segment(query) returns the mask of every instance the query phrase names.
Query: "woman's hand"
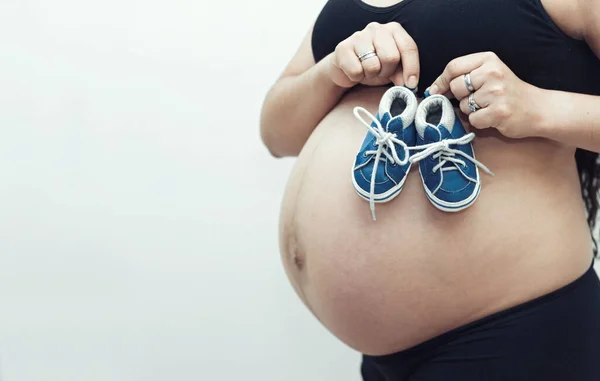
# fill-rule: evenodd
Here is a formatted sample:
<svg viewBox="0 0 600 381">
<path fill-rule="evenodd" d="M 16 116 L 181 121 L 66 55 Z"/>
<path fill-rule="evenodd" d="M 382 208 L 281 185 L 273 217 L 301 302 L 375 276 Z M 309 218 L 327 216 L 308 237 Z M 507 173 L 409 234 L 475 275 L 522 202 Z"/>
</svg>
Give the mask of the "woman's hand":
<svg viewBox="0 0 600 381">
<path fill-rule="evenodd" d="M 417 45 L 399 23 L 393 22 L 386 24 L 372 22 L 364 30 L 355 33 L 345 40 L 339 43 L 330 58 L 331 65 L 330 70 L 331 79 L 336 85 L 346 88 L 350 88 L 357 84 L 372 86 L 382 86 L 392 82 L 396 85 L 405 85 L 410 88 L 416 88 L 419 80 L 419 59 Z M 376 55 L 361 62 L 358 57 L 372 51 L 376 52 Z"/>
<path fill-rule="evenodd" d="M 539 94 L 540 89 L 521 80 L 492 52 L 485 52 L 468 55 L 455 59 L 448 64 L 442 74 L 429 89 L 430 94 L 446 94 L 450 96 L 449 92 L 460 101 L 460 110 L 468 116 L 470 124 L 475 128 L 482 129 L 493 127 L 505 136 L 511 138 L 521 138 L 534 136 L 534 127 L 539 121 Z M 469 73 L 474 91 L 474 101 L 481 108 L 473 113 L 469 106 L 469 98 L 470 92 L 466 87 L 465 75 Z"/>
</svg>

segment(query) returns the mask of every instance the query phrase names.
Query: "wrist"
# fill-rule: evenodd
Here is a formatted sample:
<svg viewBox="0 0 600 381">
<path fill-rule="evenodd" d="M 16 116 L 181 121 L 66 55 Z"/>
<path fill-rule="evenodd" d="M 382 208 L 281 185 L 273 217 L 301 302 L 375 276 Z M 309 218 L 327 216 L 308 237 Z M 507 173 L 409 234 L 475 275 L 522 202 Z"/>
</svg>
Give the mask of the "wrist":
<svg viewBox="0 0 600 381">
<path fill-rule="evenodd" d="M 335 89 L 343 89 L 342 87 L 335 83 L 332 73 L 332 63 L 333 53 L 323 58 L 318 64 L 319 69 L 318 71 L 319 75 L 319 79 L 323 81 Z"/>
<path fill-rule="evenodd" d="M 320 80 L 326 81 L 327 84 L 331 86 L 331 88 L 343 94 L 351 88 L 357 85 L 349 79 L 343 71 L 333 64 L 335 52 L 331 53 L 322 59 L 316 66 L 319 66 Z"/>
<path fill-rule="evenodd" d="M 531 130 L 529 135 L 532 137 L 546 137 L 548 129 L 551 128 L 552 120 L 556 117 L 553 112 L 552 98 L 550 90 L 542 89 L 532 85 L 529 85 L 530 87 L 527 92 L 526 97 L 532 101 L 529 102 L 529 120 L 527 124 Z"/>
</svg>

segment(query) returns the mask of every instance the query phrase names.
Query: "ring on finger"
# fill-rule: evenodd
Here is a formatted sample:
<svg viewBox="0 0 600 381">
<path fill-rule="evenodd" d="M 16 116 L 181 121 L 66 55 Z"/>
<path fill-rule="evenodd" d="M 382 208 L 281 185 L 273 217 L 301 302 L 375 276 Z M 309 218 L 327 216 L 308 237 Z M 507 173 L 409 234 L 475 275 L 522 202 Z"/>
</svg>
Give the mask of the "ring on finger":
<svg viewBox="0 0 600 381">
<path fill-rule="evenodd" d="M 480 107 L 475 100 L 475 93 L 473 92 L 471 92 L 468 98 L 468 100 L 469 110 L 473 113 L 481 109 L 481 105 Z"/>
<path fill-rule="evenodd" d="M 362 62 L 366 60 L 377 56 L 376 52 L 373 50 L 370 51 L 362 54 L 358 54 L 359 61 Z"/>
<path fill-rule="evenodd" d="M 473 86 L 470 73 L 468 73 L 464 75 L 464 81 L 467 89 L 470 93 L 474 93 L 475 91 L 474 87 Z"/>
</svg>

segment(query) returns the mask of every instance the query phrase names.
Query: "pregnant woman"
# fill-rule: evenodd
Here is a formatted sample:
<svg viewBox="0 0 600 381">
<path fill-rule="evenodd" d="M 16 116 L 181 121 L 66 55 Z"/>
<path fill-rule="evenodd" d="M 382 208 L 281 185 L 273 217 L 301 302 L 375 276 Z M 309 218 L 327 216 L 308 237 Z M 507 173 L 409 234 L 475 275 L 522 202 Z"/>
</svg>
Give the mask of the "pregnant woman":
<svg viewBox="0 0 600 381">
<path fill-rule="evenodd" d="M 600 126 L 600 0 L 329 0 L 286 69 L 267 95 L 262 112 L 260 135 L 274 157 L 298 156 L 283 199 L 280 220 L 280 248 L 286 273 L 305 306 L 340 340 L 364 354 L 361 371 L 365 381 L 600 380 L 600 282 L 592 267 L 596 251 L 592 236 L 598 207 Z M 490 168 L 496 176 L 481 175 L 482 190 L 476 203 L 454 214 L 437 209 L 427 197 L 418 170 L 410 170 L 400 194 L 389 202 L 378 204 L 374 222 L 367 201 L 357 195 L 351 177 L 356 156 L 368 131 L 352 112 L 359 105 L 375 115 L 383 93 L 393 85 L 415 88 L 420 102 L 425 89 L 452 99 L 466 130 L 477 135 L 472 143 L 478 161 Z"/>
</svg>

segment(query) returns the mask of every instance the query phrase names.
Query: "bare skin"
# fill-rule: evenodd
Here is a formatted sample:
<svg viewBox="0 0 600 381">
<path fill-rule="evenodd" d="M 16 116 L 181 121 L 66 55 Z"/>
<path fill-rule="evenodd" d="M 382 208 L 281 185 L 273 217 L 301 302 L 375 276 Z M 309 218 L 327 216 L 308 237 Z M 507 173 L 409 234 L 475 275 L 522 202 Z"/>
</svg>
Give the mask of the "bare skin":
<svg viewBox="0 0 600 381">
<path fill-rule="evenodd" d="M 343 342 L 363 353 L 379 355 L 403 350 L 458 326 L 549 292 L 574 280 L 586 271 L 592 260 L 590 236 L 581 199 L 579 181 L 573 156 L 576 146 L 600 151 L 600 142 L 589 139 L 589 131 L 576 129 L 583 122 L 598 127 L 599 115 L 589 115 L 589 121 L 570 122 L 559 111 L 547 120 L 538 116 L 530 131 L 523 132 L 521 114 L 511 109 L 515 122 L 494 120 L 484 127 L 469 124 L 470 116 L 465 116 L 466 127 L 475 130 L 478 137 L 474 144 L 478 159 L 497 173 L 496 177 L 482 177 L 484 190 L 473 207 L 457 214 L 448 214 L 435 209 L 426 198 L 417 171 L 412 171 L 400 196 L 388 204 L 378 206 L 376 223 L 372 222 L 368 205 L 355 194 L 350 179 L 350 170 L 355 154 L 365 135 L 365 130 L 352 116 L 352 107 L 360 105 L 374 112 L 385 89 L 371 84 L 379 80 L 401 84 L 407 83 L 412 75 L 418 76 L 418 65 L 389 68 L 381 78 L 363 73 L 361 78 L 340 77 L 339 58 L 332 55 L 315 65 L 310 48 L 310 30 L 299 51 L 265 101 L 261 128 L 264 142 L 275 156 L 299 155 L 283 199 L 280 220 L 280 247 L 284 267 L 293 286 L 306 305 L 325 326 Z M 556 23 L 567 33 L 576 38 L 583 38 L 600 52 L 600 32 L 589 23 L 600 25 L 600 3 L 596 0 L 573 2 L 545 0 L 544 5 Z M 570 101 L 599 110 L 600 101 L 595 97 L 557 92 L 538 93 L 550 103 Z M 300 119 L 295 126 L 277 127 L 282 102 L 296 103 L 298 115 L 309 114 L 311 119 Z M 453 77 L 451 69 L 436 83 L 444 93 L 449 91 Z M 553 125 L 557 117 L 574 126 L 569 132 Z M 295 99 L 303 86 L 320 95 Z M 491 105 L 499 105 L 505 98 L 496 98 L 485 98 Z M 370 5 L 389 6 L 391 2 L 370 0 Z M 480 88 L 496 83 L 482 76 Z M 500 65 L 491 56 L 488 65 Z M 492 122 L 506 129 L 491 128 Z M 528 90 L 527 84 L 514 84 Z M 507 137 L 503 133 L 523 136 Z M 501 77 L 511 78 L 508 71 Z"/>
</svg>

